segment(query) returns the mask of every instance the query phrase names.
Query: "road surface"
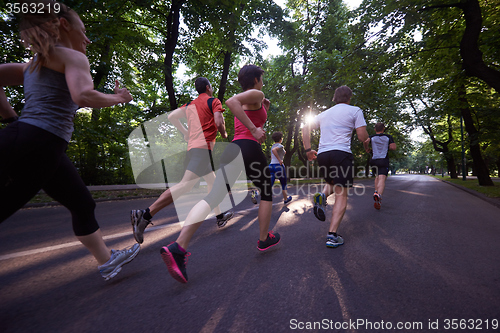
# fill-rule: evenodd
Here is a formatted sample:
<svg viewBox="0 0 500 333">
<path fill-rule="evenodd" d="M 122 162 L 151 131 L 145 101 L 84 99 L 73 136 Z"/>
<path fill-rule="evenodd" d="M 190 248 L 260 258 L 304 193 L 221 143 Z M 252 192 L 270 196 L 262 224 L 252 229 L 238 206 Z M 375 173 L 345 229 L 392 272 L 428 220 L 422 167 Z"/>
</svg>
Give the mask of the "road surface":
<svg viewBox="0 0 500 333">
<path fill-rule="evenodd" d="M 312 212 L 311 196 L 319 188 L 314 185 L 292 186 L 288 189 L 294 200 L 285 207 L 278 193 L 275 197 L 271 226 L 283 236 L 280 244 L 262 254 L 256 247 L 258 233 L 257 210 L 249 198 L 236 207 L 237 213 L 224 229 L 217 229 L 214 218 L 207 220 L 198 231 L 191 244 L 187 267 L 189 282 L 183 285 L 171 278 L 159 254 L 160 247 L 174 241 L 181 227 L 173 208 L 167 208 L 155 216 L 155 225 L 147 230 L 141 252 L 117 277 L 107 282 L 100 277 L 94 260 L 73 236 L 69 213 L 62 207 L 23 209 L 0 225 L 0 332 L 319 332 L 327 330 L 345 332 L 416 332 L 475 331 L 480 328 L 485 332 L 498 331 L 500 316 L 500 209 L 455 187 L 430 177 L 417 175 L 389 176 L 380 212 L 373 209 L 373 180 L 358 181 L 339 231 L 346 241 L 344 245 L 335 249 L 325 248 L 328 223 L 317 221 Z M 146 208 L 155 199 L 142 199 L 98 203 L 96 214 L 109 247 L 122 248 L 133 244 L 128 210 Z M 333 202 L 329 197 L 328 216 Z"/>
</svg>

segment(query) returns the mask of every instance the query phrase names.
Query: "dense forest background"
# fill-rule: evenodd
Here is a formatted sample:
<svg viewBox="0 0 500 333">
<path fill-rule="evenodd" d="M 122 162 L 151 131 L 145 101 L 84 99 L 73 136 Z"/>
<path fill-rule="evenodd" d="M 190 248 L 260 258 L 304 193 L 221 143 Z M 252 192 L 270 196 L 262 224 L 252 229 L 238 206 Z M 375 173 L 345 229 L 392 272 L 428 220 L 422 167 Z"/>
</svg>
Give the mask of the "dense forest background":
<svg viewBox="0 0 500 333">
<path fill-rule="evenodd" d="M 363 108 L 370 135 L 374 133 L 374 124 L 382 120 L 398 145 L 398 150 L 390 155 L 393 170 L 423 172 L 443 169 L 455 178 L 462 172 L 462 143 L 465 151 L 466 171 L 477 175 L 480 185 L 493 185 L 490 177 L 500 171 L 500 0 L 364 0 L 357 10 L 351 10 L 340 0 L 288 0 L 283 8 L 271 0 L 202 0 L 198 1 L 118 0 L 62 1 L 78 12 L 86 26 L 91 43 L 87 51 L 96 90 L 110 93 L 116 78 L 133 93 L 134 101 L 126 105 L 100 109 L 80 109 L 75 120 L 75 129 L 68 153 L 87 185 L 134 183 L 127 143 L 128 135 L 142 123 L 172 110 L 196 97 L 194 78 L 205 75 L 212 83 L 215 94 L 222 102 L 240 91 L 236 74 L 243 64 L 254 63 L 266 70 L 263 91 L 272 102 L 266 127 L 268 138 L 263 147 L 270 157 L 271 133 L 278 130 L 284 132 L 285 165 L 297 167 L 308 166 L 301 138 L 301 127 L 309 117 L 331 107 L 334 89 L 346 84 L 355 92 L 351 104 Z M 19 43 L 18 18 L 7 13 L 6 1 L 0 0 L 1 32 L 0 63 L 27 61 L 30 55 Z M 264 34 L 278 39 L 282 53 L 263 58 Z M 9 87 L 5 89 L 15 110 L 20 114 L 23 106 L 22 87 Z M 367 166 L 369 157 L 355 138 L 352 146 L 357 166 Z M 232 114 L 228 111 L 225 116 L 230 141 L 234 133 Z M 411 141 L 410 132 L 417 129 L 423 132 L 423 141 Z M 313 147 L 317 146 L 319 132 L 313 135 Z"/>
</svg>

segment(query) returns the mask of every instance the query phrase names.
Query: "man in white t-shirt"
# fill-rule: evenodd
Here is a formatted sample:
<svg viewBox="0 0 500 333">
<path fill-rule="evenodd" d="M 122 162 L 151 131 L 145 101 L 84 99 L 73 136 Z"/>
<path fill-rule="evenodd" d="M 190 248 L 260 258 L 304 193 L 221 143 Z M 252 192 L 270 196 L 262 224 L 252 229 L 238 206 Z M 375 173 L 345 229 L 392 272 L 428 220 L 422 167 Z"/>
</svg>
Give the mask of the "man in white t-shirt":
<svg viewBox="0 0 500 333">
<path fill-rule="evenodd" d="M 335 198 L 329 230 L 327 237 L 326 246 L 333 248 L 343 244 L 344 239 L 336 233 L 346 210 L 348 189 L 353 186 L 354 170 L 354 160 L 351 150 L 351 139 L 353 130 L 356 130 L 358 139 L 363 142 L 369 138 L 366 128 L 366 124 L 362 110 L 358 107 L 349 105 L 352 95 L 351 89 L 345 85 L 335 89 L 333 100 L 336 105 L 316 116 L 313 121 L 303 127 L 303 141 L 308 160 L 311 161 L 317 158 L 319 166 L 325 174 L 326 184 L 322 192 L 314 194 L 314 215 L 323 222 L 326 218 L 325 210 L 327 197 L 331 194 L 335 193 Z M 320 127 L 320 138 L 318 152 L 311 149 L 310 140 L 310 131 Z"/>
</svg>

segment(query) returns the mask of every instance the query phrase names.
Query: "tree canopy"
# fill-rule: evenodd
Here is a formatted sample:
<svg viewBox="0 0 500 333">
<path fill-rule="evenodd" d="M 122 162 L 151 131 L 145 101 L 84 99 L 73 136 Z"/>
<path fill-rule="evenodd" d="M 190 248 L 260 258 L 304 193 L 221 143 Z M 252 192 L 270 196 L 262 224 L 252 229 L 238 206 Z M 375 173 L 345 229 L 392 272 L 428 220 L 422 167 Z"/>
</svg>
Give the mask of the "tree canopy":
<svg viewBox="0 0 500 333">
<path fill-rule="evenodd" d="M 214 95 L 223 102 L 240 91 L 236 78 L 239 68 L 246 63 L 255 63 L 265 70 L 263 91 L 271 102 L 266 129 L 268 135 L 263 147 L 270 157 L 271 134 L 278 130 L 284 133 L 285 164 L 289 166 L 308 166 L 301 139 L 301 129 L 308 119 L 332 106 L 333 93 L 340 85 L 348 85 L 354 93 L 351 103 L 360 107 L 364 112 L 370 134 L 375 134 L 373 127 L 376 122 L 383 122 L 399 146 L 391 155 L 392 169 L 421 171 L 435 168 L 439 161 L 454 178 L 461 172 L 461 121 L 465 127 L 467 170 L 472 170 L 482 185 L 492 185 L 490 175 L 500 168 L 500 33 L 498 29 L 500 0 L 466 0 L 452 1 L 392 0 L 384 1 L 364 0 L 359 8 L 351 10 L 340 0 L 288 0 L 283 8 L 272 1 L 212 0 L 126 0 L 86 1 L 67 0 L 63 1 L 81 15 L 91 42 L 87 51 L 95 88 L 110 93 L 116 78 L 130 90 L 134 98 L 132 103 L 111 108 L 79 110 L 75 121 L 75 132 L 67 152 L 87 184 L 133 183 L 134 179 L 130 165 L 127 142 L 128 135 L 142 123 L 172 110 L 196 97 L 193 80 L 199 76 L 207 77 L 214 87 Z M 1 63 L 27 61 L 31 55 L 19 43 L 18 17 L 6 11 L 5 0 L 0 0 Z M 23 105 L 22 87 L 7 87 L 6 92 L 13 107 L 20 115 Z M 352 146 L 356 165 L 366 167 L 369 157 L 355 137 Z M 264 58 L 265 35 L 276 38 L 282 51 Z M 428 140 L 424 143 L 413 143 L 409 135 L 413 129 L 421 129 Z M 234 134 L 232 113 L 224 112 L 230 140 Z M 312 144 L 318 145 L 319 133 L 313 133 Z"/>
</svg>

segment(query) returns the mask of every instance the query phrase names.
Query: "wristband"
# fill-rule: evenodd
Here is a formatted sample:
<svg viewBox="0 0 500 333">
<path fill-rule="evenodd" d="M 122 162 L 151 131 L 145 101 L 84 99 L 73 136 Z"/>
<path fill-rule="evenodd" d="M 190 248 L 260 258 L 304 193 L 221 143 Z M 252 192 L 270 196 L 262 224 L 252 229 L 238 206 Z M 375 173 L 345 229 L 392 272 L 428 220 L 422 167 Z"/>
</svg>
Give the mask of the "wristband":
<svg viewBox="0 0 500 333">
<path fill-rule="evenodd" d="M 309 148 L 307 149 L 305 149 L 306 154 L 307 153 L 311 151 L 313 149 Z"/>
</svg>

